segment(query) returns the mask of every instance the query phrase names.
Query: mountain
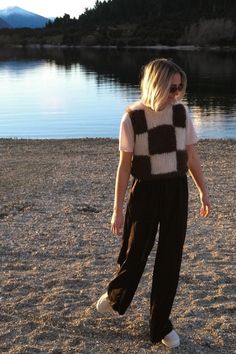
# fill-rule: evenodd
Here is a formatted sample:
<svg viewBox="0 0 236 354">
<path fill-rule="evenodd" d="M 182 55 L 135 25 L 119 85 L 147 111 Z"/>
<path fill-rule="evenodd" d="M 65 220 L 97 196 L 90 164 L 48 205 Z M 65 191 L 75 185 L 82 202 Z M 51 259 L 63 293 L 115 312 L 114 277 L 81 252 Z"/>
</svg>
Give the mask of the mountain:
<svg viewBox="0 0 236 354">
<path fill-rule="evenodd" d="M 24 27 L 33 28 L 37 28 L 44 27 L 49 20 L 49 19 L 31 12 L 30 12 L 18 7 L 8 7 L 8 8 L 1 10 L 0 11 L 0 19 L 4 20 L 6 22 L 13 28 L 20 28 Z"/>
<path fill-rule="evenodd" d="M 1 18 L 0 19 L 0 29 L 5 28 L 10 28 L 11 26 L 5 21 Z"/>
</svg>

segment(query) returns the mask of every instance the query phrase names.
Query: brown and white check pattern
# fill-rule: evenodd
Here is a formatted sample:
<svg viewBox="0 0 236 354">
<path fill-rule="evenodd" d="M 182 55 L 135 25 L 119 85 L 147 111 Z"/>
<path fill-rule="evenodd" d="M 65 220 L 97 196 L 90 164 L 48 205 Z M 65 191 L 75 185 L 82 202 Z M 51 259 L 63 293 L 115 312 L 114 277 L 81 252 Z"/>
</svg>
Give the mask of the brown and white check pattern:
<svg viewBox="0 0 236 354">
<path fill-rule="evenodd" d="M 153 124 L 151 117 L 146 117 L 144 110 L 129 110 L 129 114 L 134 132 L 134 151 L 131 172 L 134 177 L 141 179 L 149 179 L 179 175 L 185 175 L 187 171 L 186 133 L 186 112 L 184 106 L 181 104 L 172 105 L 172 112 L 163 119 L 161 119 Z"/>
</svg>

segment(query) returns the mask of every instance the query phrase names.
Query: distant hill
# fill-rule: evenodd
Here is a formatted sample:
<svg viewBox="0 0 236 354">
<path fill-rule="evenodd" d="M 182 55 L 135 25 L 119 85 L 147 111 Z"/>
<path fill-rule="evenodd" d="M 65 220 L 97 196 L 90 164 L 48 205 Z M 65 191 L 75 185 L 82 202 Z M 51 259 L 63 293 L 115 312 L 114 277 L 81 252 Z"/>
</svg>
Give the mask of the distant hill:
<svg viewBox="0 0 236 354">
<path fill-rule="evenodd" d="M 16 7 L 0 11 L 0 17 L 14 28 L 1 28 L 0 33 L 0 45 L 19 44 L 26 46 L 32 44 L 47 45 L 76 45 L 91 46 L 98 45 L 103 46 L 110 45 L 119 47 L 132 46 L 146 46 L 167 45 L 171 46 L 182 45 L 192 45 L 204 47 L 213 46 L 229 46 L 236 47 L 236 0 L 177 0 L 173 1 L 159 0 L 96 0 L 94 7 L 90 9 L 85 9 L 84 13 L 80 15 L 78 19 L 72 18 L 68 14 L 54 19 L 47 19 Z M 36 22 L 36 18 L 42 20 L 40 23 Z M 17 27 L 32 27 L 24 29 Z"/>
<path fill-rule="evenodd" d="M 117 0 L 101 1 L 97 0 L 94 8 L 88 9 L 79 17 L 80 33 L 84 32 L 84 42 L 88 44 L 106 43 L 113 44 L 128 44 L 132 45 L 139 44 L 166 44 L 173 45 L 178 43 L 191 44 L 203 44 L 207 43 L 218 44 L 227 44 L 235 43 L 236 9 L 236 0 L 176 0 L 172 1 L 162 0 Z"/>
<path fill-rule="evenodd" d="M 0 18 L 0 29 L 5 28 L 11 28 L 11 26 L 4 20 Z"/>
<path fill-rule="evenodd" d="M 8 7 L 8 8 L 1 10 L 0 11 L 0 18 L 8 24 L 13 28 L 21 28 L 25 27 L 30 28 L 40 28 L 44 27 L 49 20 L 49 19 L 31 12 L 30 12 L 18 7 Z"/>
<path fill-rule="evenodd" d="M 62 44 L 67 44 L 72 45 L 77 44 L 89 46 L 94 45 L 115 45 L 120 47 L 124 46 L 147 45 L 196 45 L 200 46 L 215 45 L 225 46 L 228 45 L 236 46 L 236 0 L 177 0 L 173 1 L 161 0 L 97 0 L 93 8 L 89 9 L 87 8 L 84 13 L 79 16 L 78 20 L 72 19 L 66 14 L 61 18 L 56 18 L 53 23 L 49 23 L 46 27 L 49 30 L 60 33 L 63 37 Z"/>
</svg>

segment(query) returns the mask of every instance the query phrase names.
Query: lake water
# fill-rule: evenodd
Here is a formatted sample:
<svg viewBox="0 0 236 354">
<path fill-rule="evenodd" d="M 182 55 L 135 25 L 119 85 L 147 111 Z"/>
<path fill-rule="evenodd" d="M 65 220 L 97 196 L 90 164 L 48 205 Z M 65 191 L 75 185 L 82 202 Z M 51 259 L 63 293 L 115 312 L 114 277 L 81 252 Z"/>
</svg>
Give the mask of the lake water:
<svg viewBox="0 0 236 354">
<path fill-rule="evenodd" d="M 66 48 L 62 49 L 54 48 L 46 49 L 38 48 L 0 49 L 0 83 L 1 87 L 0 104 L 0 138 L 49 138 L 118 137 L 120 119 L 126 107 L 132 102 L 139 98 L 139 73 L 142 66 L 153 58 L 160 57 L 171 58 L 184 69 L 188 77 L 188 86 L 185 102 L 189 107 L 194 125 L 200 138 L 236 138 L 236 52 L 213 50 L 209 51 L 144 49 L 104 49 Z"/>
</svg>

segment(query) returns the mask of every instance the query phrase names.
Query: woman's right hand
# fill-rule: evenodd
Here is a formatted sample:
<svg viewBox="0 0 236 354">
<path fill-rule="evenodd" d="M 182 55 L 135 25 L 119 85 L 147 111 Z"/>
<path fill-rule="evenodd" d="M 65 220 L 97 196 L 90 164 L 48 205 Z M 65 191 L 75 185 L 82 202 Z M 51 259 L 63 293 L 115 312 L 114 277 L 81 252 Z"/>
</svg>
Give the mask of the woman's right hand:
<svg viewBox="0 0 236 354">
<path fill-rule="evenodd" d="M 131 164 L 133 153 L 131 152 L 120 151 L 120 159 L 118 167 L 116 176 L 115 193 L 113 212 L 111 223 L 111 229 L 113 234 L 120 236 L 123 232 L 123 225 L 124 221 L 123 214 L 123 207 L 124 199 L 129 179 L 130 174 Z"/>
<path fill-rule="evenodd" d="M 123 226 L 124 220 L 122 211 L 118 212 L 119 211 L 114 211 L 112 216 L 111 223 L 111 230 L 114 235 L 118 235 L 118 236 L 122 235 L 123 230 Z"/>
</svg>

